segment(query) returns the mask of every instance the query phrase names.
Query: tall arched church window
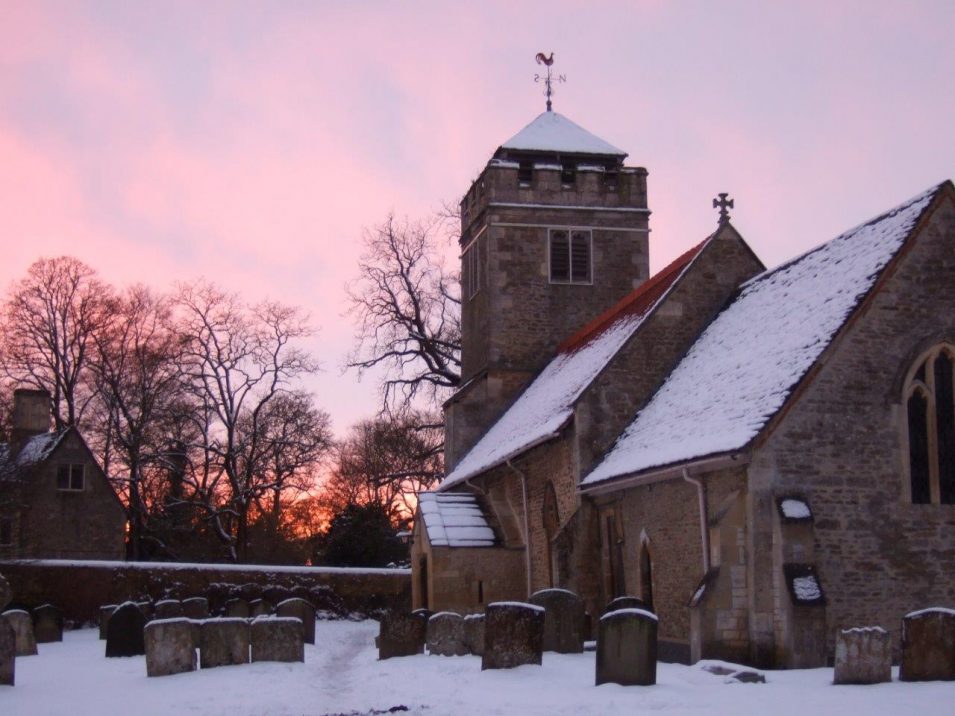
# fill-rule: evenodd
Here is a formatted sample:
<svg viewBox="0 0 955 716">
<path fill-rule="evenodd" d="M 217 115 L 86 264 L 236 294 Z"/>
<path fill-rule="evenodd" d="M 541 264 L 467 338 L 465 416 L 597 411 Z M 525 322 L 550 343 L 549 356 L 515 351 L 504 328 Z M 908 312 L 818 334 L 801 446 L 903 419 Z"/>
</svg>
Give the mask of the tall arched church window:
<svg viewBox="0 0 955 716">
<path fill-rule="evenodd" d="M 918 504 L 940 503 L 955 504 L 955 351 L 949 346 L 939 346 L 920 358 L 913 370 L 906 387 L 906 405 L 911 502 Z"/>
</svg>

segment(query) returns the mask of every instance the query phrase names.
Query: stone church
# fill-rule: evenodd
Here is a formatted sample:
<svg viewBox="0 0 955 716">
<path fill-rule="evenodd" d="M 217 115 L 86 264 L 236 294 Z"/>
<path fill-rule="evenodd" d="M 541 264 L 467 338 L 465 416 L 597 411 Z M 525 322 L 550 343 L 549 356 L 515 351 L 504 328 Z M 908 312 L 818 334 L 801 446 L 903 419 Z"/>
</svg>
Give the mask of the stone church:
<svg viewBox="0 0 955 716">
<path fill-rule="evenodd" d="M 722 210 L 717 230 L 651 277 L 646 169 L 625 165 L 626 154 L 555 112 L 547 111 L 498 148 L 462 200 L 462 385 L 445 405 L 447 476 L 437 491 L 421 495 L 413 535 L 414 606 L 474 613 L 491 601 L 521 599 L 544 587 L 564 587 L 581 595 L 594 619 L 616 595 L 640 596 L 659 616 L 660 658 L 684 661 L 718 658 L 764 666 L 801 667 L 824 665 L 832 655 L 835 629 L 880 624 L 897 634 L 901 617 L 913 608 L 955 605 L 955 190 L 949 180 L 769 271 Z"/>
</svg>

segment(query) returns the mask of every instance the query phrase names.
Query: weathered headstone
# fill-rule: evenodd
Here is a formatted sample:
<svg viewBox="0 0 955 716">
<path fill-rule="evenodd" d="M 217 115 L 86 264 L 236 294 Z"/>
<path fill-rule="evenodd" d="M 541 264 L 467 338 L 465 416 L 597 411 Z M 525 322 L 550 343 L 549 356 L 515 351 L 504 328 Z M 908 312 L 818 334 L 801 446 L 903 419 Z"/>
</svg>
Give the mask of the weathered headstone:
<svg viewBox="0 0 955 716">
<path fill-rule="evenodd" d="M 543 633 L 545 612 L 542 607 L 520 602 L 496 602 L 486 606 L 484 625 L 484 651 L 482 657 L 482 670 L 511 668 L 525 664 L 542 664 Z"/>
<path fill-rule="evenodd" d="M 249 603 L 245 599 L 237 598 L 233 598 L 226 601 L 224 607 L 224 616 L 227 617 L 242 618 L 247 619 L 250 615 Z"/>
<path fill-rule="evenodd" d="M 264 599 L 257 599 L 251 601 L 249 604 L 250 618 L 255 618 L 261 616 L 266 616 L 271 614 L 273 610 L 272 605 Z"/>
<path fill-rule="evenodd" d="M 9 624 L 12 628 L 15 635 L 16 645 L 16 656 L 28 656 L 38 654 L 32 619 L 29 613 L 24 610 L 13 609 L 4 612 L 2 616 Z"/>
<path fill-rule="evenodd" d="M 99 639 L 106 640 L 108 623 L 111 616 L 116 609 L 118 605 L 113 604 L 111 605 L 104 605 L 99 608 Z"/>
<path fill-rule="evenodd" d="M 250 659 L 250 626 L 247 620 L 240 618 L 219 618 L 202 621 L 200 644 L 200 665 L 202 669 L 231 665 L 248 663 Z"/>
<path fill-rule="evenodd" d="M 13 686 L 15 681 L 16 637 L 12 627 L 5 619 L 0 618 L 0 685 Z"/>
<path fill-rule="evenodd" d="M 426 624 L 427 620 L 435 613 L 429 609 L 423 608 L 412 610 L 412 614 L 419 617 L 423 619 Z"/>
<path fill-rule="evenodd" d="M 899 677 L 903 681 L 955 680 L 955 609 L 930 608 L 907 614 L 902 621 L 902 654 Z"/>
<path fill-rule="evenodd" d="M 450 656 L 466 655 L 468 651 L 465 641 L 466 639 L 464 619 L 460 614 L 449 612 L 438 612 L 430 617 L 427 623 L 426 632 L 426 640 L 429 653 L 433 655 Z"/>
<path fill-rule="evenodd" d="M 0 612 L 2 612 L 10 602 L 12 599 L 12 591 L 6 579 L 0 573 Z"/>
<path fill-rule="evenodd" d="M 106 657 L 124 657 L 141 655 L 145 654 L 144 629 L 146 622 L 145 617 L 137 604 L 133 602 L 127 602 L 118 606 L 110 617 L 107 628 L 106 648 L 105 653 Z"/>
<path fill-rule="evenodd" d="M 292 617 L 300 619 L 303 625 L 305 643 L 315 644 L 315 609 L 308 601 L 298 598 L 291 598 L 283 601 L 276 605 L 276 615 L 279 617 Z"/>
<path fill-rule="evenodd" d="M 182 601 L 182 608 L 183 616 L 189 619 L 200 620 L 208 619 L 210 615 L 208 600 L 203 597 L 192 597 Z"/>
<path fill-rule="evenodd" d="M 652 612 L 644 600 L 634 596 L 622 596 L 613 599 L 607 605 L 604 611 L 604 614 L 624 609 L 637 609 Z"/>
<path fill-rule="evenodd" d="M 164 676 L 196 670 L 196 656 L 190 620 L 183 618 L 156 619 L 144 626 L 144 641 L 146 660 L 147 676 L 151 677 Z"/>
<path fill-rule="evenodd" d="M 641 609 L 627 608 L 608 613 L 601 617 L 598 628 L 596 660 L 596 684 L 611 683 L 626 685 L 652 685 L 656 683 L 657 654 L 657 635 L 658 619 L 653 613 Z"/>
<path fill-rule="evenodd" d="M 465 629 L 465 643 L 470 654 L 482 656 L 484 649 L 484 614 L 469 614 L 464 617 Z"/>
<path fill-rule="evenodd" d="M 422 617 L 412 614 L 395 611 L 388 611 L 380 618 L 380 631 L 377 641 L 378 651 L 380 660 L 396 657 L 409 656 L 423 653 L 426 637 L 427 622 Z"/>
<path fill-rule="evenodd" d="M 879 626 L 841 630 L 837 633 L 835 651 L 834 684 L 871 684 L 891 681 L 892 652 L 890 634 Z"/>
<path fill-rule="evenodd" d="M 251 661 L 304 662 L 304 629 L 300 619 L 292 617 L 259 617 L 251 622 Z"/>
<path fill-rule="evenodd" d="M 154 604 L 155 609 L 154 618 L 159 620 L 163 620 L 181 618 L 184 616 L 182 603 L 177 600 L 160 600 Z"/>
<path fill-rule="evenodd" d="M 575 593 L 562 589 L 546 589 L 537 592 L 530 597 L 529 602 L 545 608 L 543 650 L 561 653 L 583 653 L 585 618 L 585 604 Z"/>
<path fill-rule="evenodd" d="M 62 610 L 50 604 L 45 604 L 34 609 L 32 614 L 34 623 L 34 630 L 37 643 L 44 643 L 61 642 L 63 638 L 63 630 L 64 620 Z"/>
</svg>

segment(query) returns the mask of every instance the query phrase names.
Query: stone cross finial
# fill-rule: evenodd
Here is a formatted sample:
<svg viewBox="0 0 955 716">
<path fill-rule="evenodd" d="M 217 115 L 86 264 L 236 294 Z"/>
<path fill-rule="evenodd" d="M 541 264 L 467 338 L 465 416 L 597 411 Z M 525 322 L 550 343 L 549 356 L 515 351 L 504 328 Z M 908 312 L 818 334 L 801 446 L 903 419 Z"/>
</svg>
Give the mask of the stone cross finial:
<svg viewBox="0 0 955 716">
<path fill-rule="evenodd" d="M 537 64 L 544 64 L 547 68 L 547 74 L 543 76 L 535 73 L 534 82 L 545 82 L 546 109 L 548 112 L 552 111 L 552 101 L 553 89 L 552 84 L 555 82 L 561 83 L 566 81 L 566 75 L 553 75 L 551 70 L 554 60 L 554 54 L 552 51 L 549 57 L 540 51 L 535 57 Z"/>
<path fill-rule="evenodd" d="M 713 198 L 713 208 L 719 208 L 720 210 L 719 223 L 722 224 L 728 222 L 730 217 L 727 209 L 734 208 L 734 200 L 728 198 L 728 193 L 718 193 L 718 198 Z"/>
</svg>

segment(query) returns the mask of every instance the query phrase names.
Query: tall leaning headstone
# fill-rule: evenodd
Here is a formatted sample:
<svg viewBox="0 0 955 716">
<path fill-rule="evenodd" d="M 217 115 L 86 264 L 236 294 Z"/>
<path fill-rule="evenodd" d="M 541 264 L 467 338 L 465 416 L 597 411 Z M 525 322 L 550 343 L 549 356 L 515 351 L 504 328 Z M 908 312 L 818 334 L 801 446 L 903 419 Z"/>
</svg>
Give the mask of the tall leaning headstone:
<svg viewBox="0 0 955 716">
<path fill-rule="evenodd" d="M 583 601 L 575 594 L 567 590 L 554 588 L 537 591 L 530 597 L 529 602 L 545 608 L 543 650 L 561 653 L 582 653 L 584 641 L 585 609 Z"/>
<path fill-rule="evenodd" d="M 24 610 L 14 609 L 4 612 L 2 616 L 12 628 L 15 636 L 16 644 L 16 656 L 29 656 L 38 654 L 32 619 L 29 613 Z"/>
<path fill-rule="evenodd" d="M 658 618 L 652 613 L 643 609 L 628 608 L 610 612 L 602 616 L 599 622 L 596 658 L 596 684 L 613 683 L 624 685 L 652 685 L 656 683 Z"/>
<path fill-rule="evenodd" d="M 539 606 L 518 602 L 496 602 L 488 605 L 485 611 L 484 632 L 484 652 L 482 656 L 482 670 L 511 668 L 526 664 L 541 665 L 545 609 Z"/>
<path fill-rule="evenodd" d="M 127 602 L 120 605 L 113 613 L 108 621 L 105 653 L 106 657 L 120 657 L 145 655 L 144 629 L 146 624 L 146 618 L 137 604 L 133 602 Z"/>
<path fill-rule="evenodd" d="M 0 617 L 0 685 L 14 686 L 15 680 L 16 638 L 12 626 L 4 619 Z"/>
<path fill-rule="evenodd" d="M 899 676 L 899 680 L 905 681 L 955 680 L 955 609 L 937 608 L 929 608 L 907 614 L 902 621 L 902 655 Z"/>
</svg>

